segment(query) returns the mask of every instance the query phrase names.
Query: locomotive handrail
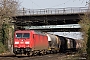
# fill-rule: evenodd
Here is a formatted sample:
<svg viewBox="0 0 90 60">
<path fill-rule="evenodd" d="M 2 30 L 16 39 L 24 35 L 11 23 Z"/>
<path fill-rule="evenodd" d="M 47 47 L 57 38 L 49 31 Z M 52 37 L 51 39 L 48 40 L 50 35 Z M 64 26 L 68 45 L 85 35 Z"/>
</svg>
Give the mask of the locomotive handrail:
<svg viewBox="0 0 90 60">
<path fill-rule="evenodd" d="M 87 12 L 88 8 L 86 7 L 71 7 L 67 8 L 53 8 L 39 9 L 24 9 L 24 8 L 17 11 L 16 16 L 21 15 L 42 15 L 55 14 L 67 14 L 78 13 L 82 13 Z"/>
</svg>

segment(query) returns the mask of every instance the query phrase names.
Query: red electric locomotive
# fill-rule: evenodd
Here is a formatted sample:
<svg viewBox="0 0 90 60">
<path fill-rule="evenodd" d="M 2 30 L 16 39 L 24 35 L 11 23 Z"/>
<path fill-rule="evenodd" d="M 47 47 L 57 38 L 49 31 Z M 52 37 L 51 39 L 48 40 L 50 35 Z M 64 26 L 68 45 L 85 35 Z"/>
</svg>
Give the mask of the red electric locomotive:
<svg viewBox="0 0 90 60">
<path fill-rule="evenodd" d="M 13 52 L 16 54 L 25 54 L 29 55 L 33 52 L 37 51 L 41 52 L 39 51 L 44 51 L 48 49 L 48 44 L 49 46 L 48 42 L 48 38 L 45 34 L 45 33 L 37 31 L 31 30 L 17 30 L 19 31 L 15 31 L 14 37 L 14 41 Z"/>
</svg>

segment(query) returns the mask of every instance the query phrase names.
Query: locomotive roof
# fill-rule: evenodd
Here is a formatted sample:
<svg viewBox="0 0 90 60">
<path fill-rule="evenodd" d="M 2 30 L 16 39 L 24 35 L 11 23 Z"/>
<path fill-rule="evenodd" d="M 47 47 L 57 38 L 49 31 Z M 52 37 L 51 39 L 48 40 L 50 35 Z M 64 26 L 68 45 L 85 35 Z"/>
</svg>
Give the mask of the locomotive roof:
<svg viewBox="0 0 90 60">
<path fill-rule="evenodd" d="M 34 34 L 46 35 L 45 32 L 40 31 L 36 30 L 18 30 L 14 32 L 17 33 L 28 33 L 32 31 L 33 33 L 34 31 Z"/>
<path fill-rule="evenodd" d="M 46 35 L 45 32 L 40 31 L 36 30 L 33 31 L 37 34 L 44 35 Z"/>
<path fill-rule="evenodd" d="M 16 33 L 28 33 L 32 30 L 18 30 L 16 31 L 14 32 Z"/>
</svg>

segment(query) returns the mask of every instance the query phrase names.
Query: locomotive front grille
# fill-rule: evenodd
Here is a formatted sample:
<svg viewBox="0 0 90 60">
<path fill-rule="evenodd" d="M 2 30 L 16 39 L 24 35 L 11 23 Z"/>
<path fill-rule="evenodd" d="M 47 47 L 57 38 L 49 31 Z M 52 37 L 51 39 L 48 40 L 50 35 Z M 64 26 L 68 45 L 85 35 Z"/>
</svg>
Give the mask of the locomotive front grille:
<svg viewBox="0 0 90 60">
<path fill-rule="evenodd" d="M 13 52 L 14 50 L 14 53 L 20 54 L 18 53 L 22 53 L 21 54 L 26 52 L 30 52 L 32 50 L 29 48 L 14 48 Z"/>
</svg>

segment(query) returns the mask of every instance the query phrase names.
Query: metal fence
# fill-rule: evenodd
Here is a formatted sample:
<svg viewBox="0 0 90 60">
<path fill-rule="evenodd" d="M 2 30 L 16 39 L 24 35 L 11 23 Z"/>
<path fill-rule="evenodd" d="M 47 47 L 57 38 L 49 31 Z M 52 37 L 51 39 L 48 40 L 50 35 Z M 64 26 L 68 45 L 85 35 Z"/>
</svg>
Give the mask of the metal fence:
<svg viewBox="0 0 90 60">
<path fill-rule="evenodd" d="M 44 15 L 57 14 L 68 14 L 79 13 L 83 13 L 87 11 L 89 9 L 86 7 L 70 7 L 68 8 L 54 8 L 40 9 L 24 9 L 24 8 L 17 11 L 16 15 Z"/>
</svg>

